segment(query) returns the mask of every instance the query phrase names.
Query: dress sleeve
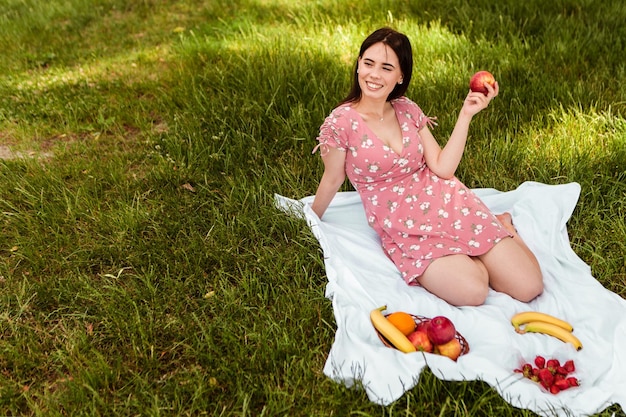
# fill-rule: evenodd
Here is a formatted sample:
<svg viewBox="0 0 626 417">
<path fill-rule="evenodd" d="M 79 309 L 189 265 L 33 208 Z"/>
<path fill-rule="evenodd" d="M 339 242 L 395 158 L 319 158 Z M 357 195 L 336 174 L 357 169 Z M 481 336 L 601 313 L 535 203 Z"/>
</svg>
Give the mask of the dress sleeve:
<svg viewBox="0 0 626 417">
<path fill-rule="evenodd" d="M 328 153 L 330 147 L 335 148 L 341 151 L 345 152 L 348 146 L 344 127 L 343 127 L 342 122 L 346 117 L 342 117 L 342 113 L 340 109 L 335 109 L 325 120 L 323 124 L 321 125 L 319 135 L 317 138 L 318 143 L 311 152 L 314 153 L 320 148 L 320 154 L 323 156 Z"/>
</svg>

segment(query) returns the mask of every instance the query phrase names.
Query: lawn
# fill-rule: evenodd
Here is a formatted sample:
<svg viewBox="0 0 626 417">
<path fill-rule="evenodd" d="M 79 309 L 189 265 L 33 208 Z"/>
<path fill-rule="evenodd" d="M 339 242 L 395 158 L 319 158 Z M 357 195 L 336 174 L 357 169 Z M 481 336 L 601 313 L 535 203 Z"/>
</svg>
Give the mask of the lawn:
<svg viewBox="0 0 626 417">
<path fill-rule="evenodd" d="M 387 24 L 407 33 L 413 44 L 416 68 L 408 95 L 439 122 L 435 133 L 442 145 L 451 131 L 473 71 L 489 68 L 501 85 L 500 97 L 473 122 L 466 152 L 456 175 L 469 186 L 512 190 L 526 180 L 554 184 L 580 182 L 583 192 L 568 226 L 572 247 L 605 287 L 626 298 L 626 25 L 626 4 L 621 0 L 492 1 L 326 0 L 3 0 L 0 4 L 0 352 L 0 415 L 295 416 L 533 416 L 531 412 L 513 408 L 482 382 L 443 382 L 425 371 L 418 386 L 387 408 L 371 403 L 363 390 L 344 388 L 321 373 L 336 330 L 331 303 L 324 296 L 326 279 L 321 249 L 303 221 L 286 216 L 272 205 L 274 192 L 296 199 L 314 194 L 323 169 L 319 155 L 311 155 L 320 123 L 348 90 L 351 70 L 361 40 L 374 29 Z M 600 416 L 625 415 L 618 406 L 610 406 Z"/>
</svg>

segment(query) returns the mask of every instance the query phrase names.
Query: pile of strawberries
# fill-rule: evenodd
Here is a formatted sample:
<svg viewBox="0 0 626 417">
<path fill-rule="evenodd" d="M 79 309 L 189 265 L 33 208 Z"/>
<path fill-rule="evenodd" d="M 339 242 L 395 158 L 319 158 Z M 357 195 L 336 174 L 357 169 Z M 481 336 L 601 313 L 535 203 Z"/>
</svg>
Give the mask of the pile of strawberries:
<svg viewBox="0 0 626 417">
<path fill-rule="evenodd" d="M 551 359 L 547 360 L 541 356 L 537 356 L 534 361 L 536 367 L 529 363 L 525 363 L 521 368 L 515 370 L 515 372 L 524 374 L 523 376 L 538 383 L 552 394 L 556 394 L 569 388 L 579 386 L 579 381 L 576 377 L 569 375 L 575 371 L 575 366 L 573 360 L 568 360 L 562 364 L 556 359 Z"/>
</svg>

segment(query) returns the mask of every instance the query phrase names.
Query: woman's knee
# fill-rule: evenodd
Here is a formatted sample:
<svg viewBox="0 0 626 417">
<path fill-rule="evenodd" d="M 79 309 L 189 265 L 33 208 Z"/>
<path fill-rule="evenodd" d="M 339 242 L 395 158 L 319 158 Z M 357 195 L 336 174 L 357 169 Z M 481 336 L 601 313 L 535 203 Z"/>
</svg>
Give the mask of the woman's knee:
<svg viewBox="0 0 626 417">
<path fill-rule="evenodd" d="M 489 286 L 489 275 L 486 267 L 483 262 L 476 258 L 472 258 L 474 264 L 466 272 L 469 277 L 469 283 L 471 284 L 462 289 L 466 302 L 463 304 L 469 306 L 478 306 L 484 304 L 488 295 L 490 287 Z"/>
<path fill-rule="evenodd" d="M 543 293 L 544 288 L 543 279 L 541 272 L 537 272 L 536 276 L 531 277 L 527 277 L 526 282 L 518 288 L 517 294 L 513 296 L 520 301 L 525 302 L 529 302 L 531 301 Z"/>
<path fill-rule="evenodd" d="M 510 239 L 505 239 L 485 254 L 480 257 L 489 271 L 489 279 L 491 287 L 496 291 L 505 293 L 518 300 L 524 302 L 528 302 L 540 295 L 543 291 L 543 277 L 539 266 L 531 257 L 527 255 L 519 245 Z"/>
<path fill-rule="evenodd" d="M 463 292 L 463 302 L 458 305 L 471 306 L 479 306 L 485 303 L 489 292 L 489 285 L 482 285 L 478 282 L 477 285 L 472 286 L 469 288 L 465 288 Z"/>
<path fill-rule="evenodd" d="M 539 270 L 530 269 L 525 271 L 518 271 L 512 272 L 504 277 L 500 277 L 500 279 L 494 280 L 492 275 L 491 283 L 492 287 L 497 291 L 505 293 L 519 301 L 524 302 L 529 302 L 541 295 L 544 289 L 543 276 Z"/>
</svg>

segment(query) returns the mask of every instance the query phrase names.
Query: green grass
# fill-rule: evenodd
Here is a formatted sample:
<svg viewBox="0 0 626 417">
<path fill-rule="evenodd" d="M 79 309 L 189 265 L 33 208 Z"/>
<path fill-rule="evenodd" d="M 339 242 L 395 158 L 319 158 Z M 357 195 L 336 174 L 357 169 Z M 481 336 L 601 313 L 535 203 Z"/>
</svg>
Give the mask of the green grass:
<svg viewBox="0 0 626 417">
<path fill-rule="evenodd" d="M 502 94 L 475 121 L 458 175 L 469 186 L 509 190 L 528 180 L 552 183 L 580 182 L 583 194 L 568 227 L 573 247 L 603 285 L 626 298 L 626 77 L 624 59 L 626 7 L 620 0 L 496 1 L 414 1 L 194 0 L 4 0 L 0 6 L 0 146 L 26 157 L 0 160 L 0 414 L 44 416 L 67 415 L 191 415 L 530 416 L 534 414 L 511 407 L 483 382 L 442 382 L 426 370 L 415 388 L 387 408 L 370 403 L 362 390 L 344 388 L 321 373 L 335 333 L 331 303 L 324 298 L 325 276 L 321 249 L 302 221 L 284 216 L 273 207 L 273 193 L 298 198 L 313 194 L 323 169 L 319 157 L 310 155 L 319 124 L 348 89 L 351 63 L 365 34 L 387 23 L 409 34 L 414 45 L 416 68 L 409 94 L 428 114 L 439 117 L 436 134 L 443 144 L 453 125 L 472 72 L 489 68 L 499 79 Z M 599 415 L 625 414 L 615 405 Z"/>
</svg>

